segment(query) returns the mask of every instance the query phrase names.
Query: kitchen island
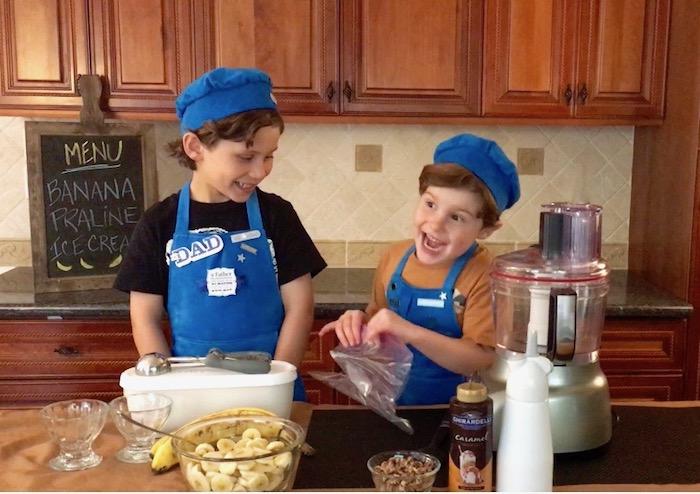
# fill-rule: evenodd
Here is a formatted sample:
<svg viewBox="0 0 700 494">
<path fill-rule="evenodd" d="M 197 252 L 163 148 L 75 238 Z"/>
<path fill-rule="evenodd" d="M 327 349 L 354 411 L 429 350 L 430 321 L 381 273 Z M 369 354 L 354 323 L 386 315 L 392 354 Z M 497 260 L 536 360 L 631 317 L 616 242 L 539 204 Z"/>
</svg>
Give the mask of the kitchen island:
<svg viewBox="0 0 700 494">
<path fill-rule="evenodd" d="M 609 447 L 586 457 L 555 460 L 555 491 L 700 491 L 700 469 L 697 462 L 700 457 L 700 402 L 636 403 L 613 404 L 622 418 L 614 431 Z M 152 475 L 149 464 L 126 464 L 116 460 L 115 454 L 123 445 L 123 440 L 110 420 L 95 442 L 94 450 L 104 457 L 103 462 L 93 469 L 75 472 L 55 472 L 45 465 L 57 452 L 57 447 L 51 442 L 38 421 L 38 409 L 0 410 L 0 429 L 4 432 L 0 447 L 0 491 L 181 491 L 187 488 L 178 469 L 159 475 Z M 373 490 L 365 463 L 369 454 L 381 450 L 426 445 L 445 409 L 437 407 L 402 408 L 397 413 L 439 417 L 422 426 L 416 421 L 414 436 L 408 436 L 384 419 L 362 407 L 352 406 L 313 407 L 307 404 L 294 403 L 291 418 L 308 428 L 307 441 L 317 449 L 314 457 L 301 457 L 293 489 L 324 491 Z M 654 412 L 648 416 L 668 422 L 682 414 L 685 422 L 671 428 L 649 423 L 650 435 L 645 436 L 646 430 L 635 430 L 634 414 L 639 420 L 646 421 L 645 411 Z M 368 442 L 358 441 L 358 430 L 363 430 L 363 437 L 372 434 Z M 644 472 L 648 465 L 653 468 L 655 477 L 651 477 Z M 445 490 L 444 479 L 433 490 Z M 590 475 L 591 467 L 599 471 L 594 480 Z M 635 449 L 638 444 L 647 444 L 643 451 Z M 635 472 L 639 472 L 639 481 L 627 481 L 634 478 Z M 644 483 L 645 478 L 654 478 L 655 483 Z M 348 434 L 353 434 L 355 440 L 347 441 Z M 349 420 L 354 422 L 352 430 L 347 425 Z M 568 483 L 558 483 L 557 478 L 563 479 Z"/>
</svg>

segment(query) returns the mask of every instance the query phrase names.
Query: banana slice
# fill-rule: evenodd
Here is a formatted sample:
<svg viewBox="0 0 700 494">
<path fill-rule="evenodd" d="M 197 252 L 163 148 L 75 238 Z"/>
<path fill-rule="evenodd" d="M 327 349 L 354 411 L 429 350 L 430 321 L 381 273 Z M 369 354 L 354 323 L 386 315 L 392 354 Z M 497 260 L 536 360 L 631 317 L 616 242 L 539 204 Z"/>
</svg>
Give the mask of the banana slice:
<svg viewBox="0 0 700 494">
<path fill-rule="evenodd" d="M 188 471 L 187 476 L 188 482 L 194 491 L 199 492 L 207 492 L 211 490 L 210 482 L 206 477 L 204 473 L 194 469 Z"/>
<path fill-rule="evenodd" d="M 94 267 L 94 266 L 85 261 L 83 258 L 80 258 L 80 265 L 85 269 L 93 269 Z"/>
<path fill-rule="evenodd" d="M 246 439 L 260 439 L 261 437 L 261 431 L 256 428 L 252 427 L 247 429 L 243 432 L 242 437 Z"/>
<path fill-rule="evenodd" d="M 232 439 L 228 438 L 222 438 L 217 441 L 216 447 L 220 452 L 226 453 L 234 450 L 236 446 L 236 442 Z M 194 452 L 197 452 L 196 448 Z M 213 451 L 213 446 L 212 449 Z"/>
<path fill-rule="evenodd" d="M 258 492 L 266 490 L 269 484 L 269 480 L 267 476 L 263 473 L 257 472 L 252 472 L 252 475 L 247 477 L 245 476 L 247 472 L 242 472 L 242 476 L 248 481 L 248 488 L 250 491 L 254 491 Z"/>
<path fill-rule="evenodd" d="M 59 261 L 56 261 L 56 265 L 59 270 L 66 272 L 72 270 L 73 266 L 64 264 Z"/>
<path fill-rule="evenodd" d="M 199 456 L 205 456 L 205 454 L 210 452 L 214 452 L 215 450 L 214 446 L 208 443 L 202 443 L 198 445 L 197 446 L 194 452 Z"/>
<path fill-rule="evenodd" d="M 123 258 L 121 254 L 120 254 L 112 260 L 109 264 L 108 266 L 109 268 L 113 268 L 117 266 L 122 263 Z"/>
<path fill-rule="evenodd" d="M 219 474 L 214 474 L 210 480 L 210 486 L 212 491 L 219 492 L 229 492 L 233 490 L 234 484 L 233 480 L 229 476 L 222 473 L 217 473 Z"/>
</svg>

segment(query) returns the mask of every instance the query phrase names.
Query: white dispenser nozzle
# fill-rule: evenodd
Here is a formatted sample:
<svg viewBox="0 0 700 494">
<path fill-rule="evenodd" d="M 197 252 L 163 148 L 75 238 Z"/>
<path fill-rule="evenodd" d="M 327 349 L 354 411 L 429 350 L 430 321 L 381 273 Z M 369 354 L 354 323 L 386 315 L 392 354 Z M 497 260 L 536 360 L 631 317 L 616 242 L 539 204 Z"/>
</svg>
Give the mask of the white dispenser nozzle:
<svg viewBox="0 0 700 494">
<path fill-rule="evenodd" d="M 537 354 L 537 332 L 529 331 L 526 356 L 508 361 L 509 371 L 506 387 L 506 395 L 503 414 L 503 422 L 498 446 L 496 490 L 500 492 L 544 491 L 553 491 L 553 450 L 552 435 L 548 401 L 549 391 L 547 376 L 552 370 L 553 366 L 551 361 Z"/>
</svg>

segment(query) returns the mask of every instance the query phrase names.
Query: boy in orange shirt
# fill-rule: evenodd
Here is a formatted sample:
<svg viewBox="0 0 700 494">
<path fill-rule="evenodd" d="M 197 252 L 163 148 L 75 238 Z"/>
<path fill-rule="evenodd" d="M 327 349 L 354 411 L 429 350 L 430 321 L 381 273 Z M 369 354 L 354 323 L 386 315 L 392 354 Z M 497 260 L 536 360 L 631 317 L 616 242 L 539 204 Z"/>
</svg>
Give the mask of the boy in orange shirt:
<svg viewBox="0 0 700 494">
<path fill-rule="evenodd" d="M 321 330 L 320 336 L 335 330 L 341 344 L 346 347 L 358 345 L 364 341 L 379 341 L 382 334 L 390 334 L 407 344 L 413 353 L 413 362 L 406 385 L 396 404 L 405 405 L 444 404 L 454 395 L 456 387 L 467 375 L 490 366 L 494 357 L 495 333 L 492 317 L 489 273 L 493 255 L 476 241 L 485 239 L 501 227 L 500 215 L 518 200 L 520 192 L 516 168 L 495 142 L 468 134 L 461 134 L 441 143 L 436 149 L 433 164 L 424 167 L 419 180 L 420 199 L 413 218 L 415 238 L 392 244 L 384 253 L 376 270 L 371 300 L 365 312 L 357 310 L 348 311 Z"/>
</svg>

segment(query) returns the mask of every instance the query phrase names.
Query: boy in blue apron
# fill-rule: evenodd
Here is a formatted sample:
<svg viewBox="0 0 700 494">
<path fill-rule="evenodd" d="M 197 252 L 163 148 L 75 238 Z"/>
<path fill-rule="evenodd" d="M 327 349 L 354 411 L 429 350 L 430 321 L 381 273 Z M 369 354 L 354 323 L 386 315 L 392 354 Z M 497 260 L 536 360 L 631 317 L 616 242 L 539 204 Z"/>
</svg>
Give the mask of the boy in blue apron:
<svg viewBox="0 0 700 494">
<path fill-rule="evenodd" d="M 224 351 L 266 351 L 276 359 L 300 366 L 313 320 L 314 305 L 311 278 L 321 271 L 326 265 L 290 203 L 278 196 L 261 191 L 258 186 L 272 170 L 273 159 L 284 125 L 273 96 L 270 78 L 260 70 L 219 68 L 203 75 L 188 86 L 175 101 L 182 137 L 169 145 L 171 154 L 192 171 L 192 178 L 181 190 L 148 209 L 137 225 L 114 287 L 130 293 L 130 310 L 134 340 L 140 355 L 157 352 L 167 355 L 204 356 L 213 346 Z M 163 331 L 162 315 L 165 308 L 170 322 L 172 347 Z M 303 385 L 298 377 L 295 387 L 294 400 L 305 400 Z"/>
<path fill-rule="evenodd" d="M 392 244 L 383 254 L 375 274 L 371 300 L 366 311 L 348 311 L 321 330 L 320 335 L 335 331 L 342 346 L 354 346 L 366 341 L 380 341 L 383 334 L 392 335 L 408 345 L 413 354 L 413 363 L 404 389 L 396 403 L 403 405 L 446 404 L 455 393 L 457 385 L 465 380 L 465 376 L 489 366 L 494 358 L 495 333 L 492 318 L 489 272 L 493 256 L 476 241 L 486 239 L 501 226 L 500 215 L 518 200 L 520 192 L 516 168 L 495 142 L 464 133 L 439 144 L 435 152 L 433 164 L 424 167 L 419 180 L 420 197 L 413 219 L 415 238 Z"/>
</svg>

